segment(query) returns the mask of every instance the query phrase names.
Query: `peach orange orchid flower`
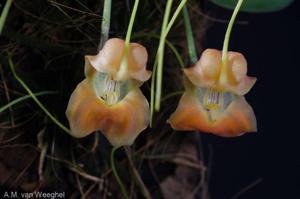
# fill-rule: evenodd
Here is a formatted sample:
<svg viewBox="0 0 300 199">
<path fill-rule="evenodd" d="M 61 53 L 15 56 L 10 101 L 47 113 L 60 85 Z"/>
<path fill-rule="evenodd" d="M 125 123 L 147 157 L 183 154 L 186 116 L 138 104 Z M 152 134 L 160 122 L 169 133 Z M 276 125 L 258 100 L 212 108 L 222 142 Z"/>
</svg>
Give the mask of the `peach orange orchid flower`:
<svg viewBox="0 0 300 199">
<path fill-rule="evenodd" d="M 193 67 L 183 70 L 187 78 L 186 90 L 182 97 L 176 110 L 171 116 L 168 122 L 176 130 L 198 130 L 202 132 L 212 133 L 220 136 L 229 137 L 238 136 L 248 132 L 254 132 L 257 130 L 256 123 L 256 119 L 252 109 L 243 96 L 252 88 L 256 81 L 256 78 L 247 76 L 247 64 L 246 60 L 242 54 L 235 52 L 228 52 L 227 62 L 223 65 L 221 51 L 213 49 L 206 49 L 203 53 L 199 61 Z"/>
<path fill-rule="evenodd" d="M 75 137 L 84 137 L 95 131 L 101 131 L 115 148 L 126 145 L 131 145 L 140 132 L 144 130 L 148 125 L 149 121 L 149 104 L 139 88 L 143 82 L 150 78 L 152 72 L 146 71 L 146 64 L 148 56 L 146 49 L 142 45 L 135 43 L 130 43 L 125 54 L 125 42 L 120 39 L 114 38 L 108 40 L 101 51 L 96 56 L 85 56 L 85 73 L 86 77 L 77 87 L 71 96 L 69 102 L 66 112 L 66 115 L 69 121 L 71 130 L 71 135 Z"/>
</svg>

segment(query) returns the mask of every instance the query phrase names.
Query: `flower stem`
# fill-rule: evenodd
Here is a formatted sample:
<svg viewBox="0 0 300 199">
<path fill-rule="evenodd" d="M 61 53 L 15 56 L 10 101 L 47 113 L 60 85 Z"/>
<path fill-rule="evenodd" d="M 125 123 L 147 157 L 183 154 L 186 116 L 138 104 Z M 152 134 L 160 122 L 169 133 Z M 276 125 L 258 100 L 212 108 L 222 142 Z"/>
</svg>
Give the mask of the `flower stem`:
<svg viewBox="0 0 300 199">
<path fill-rule="evenodd" d="M 5 22 L 9 12 L 10 8 L 12 4 L 13 0 L 7 0 L 4 7 L 0 17 L 0 34 L 1 36 L 4 26 Z"/>
<path fill-rule="evenodd" d="M 166 27 L 162 29 L 162 33 L 163 33 L 161 37 L 162 37 L 159 45 L 158 52 L 158 64 L 157 69 L 156 86 L 155 105 L 155 110 L 158 111 L 160 110 L 161 97 L 162 89 L 163 69 L 163 63 L 164 47 L 165 41 L 168 34 L 175 22 L 175 21 L 177 18 L 183 7 L 187 1 L 188 0 L 182 0 L 181 2 L 175 11 L 167 26 Z M 167 6 L 166 13 L 169 12 L 170 14 L 171 6 L 169 9 Z"/>
<path fill-rule="evenodd" d="M 115 165 L 115 159 L 114 157 L 115 151 L 119 148 L 115 147 L 114 147 L 111 152 L 110 160 L 111 164 L 112 171 L 115 178 L 121 189 L 121 191 L 123 195 L 123 196 L 125 199 L 129 199 L 129 197 L 126 190 L 124 185 L 121 180 L 117 172 Z"/>
<path fill-rule="evenodd" d="M 16 74 L 13 62 L 12 61 L 10 57 L 9 60 L 8 60 L 10 68 L 15 78 L 22 86 L 28 93 L 36 103 L 44 112 L 53 122 L 63 130 L 68 133 L 72 132 L 71 131 L 54 117 L 47 109 L 37 98 L 36 96 L 26 84 L 20 77 Z"/>
<path fill-rule="evenodd" d="M 171 19 L 170 18 L 170 22 L 168 24 L 168 26 L 167 26 L 163 36 L 164 40 L 165 40 L 167 35 L 171 29 L 175 22 L 175 21 L 183 8 L 185 5 L 187 1 L 188 0 L 182 0 L 181 2 L 175 11 Z"/>
<path fill-rule="evenodd" d="M 230 36 L 232 29 L 234 23 L 237 15 L 243 2 L 243 0 L 239 0 L 236 6 L 232 15 L 229 23 L 227 28 L 224 40 L 222 54 L 222 61 L 223 65 L 226 65 L 227 59 L 228 48 L 230 37 Z"/>
<path fill-rule="evenodd" d="M 106 41 L 108 40 L 109 36 L 110 24 L 111 14 L 111 10 L 112 0 L 105 0 L 104 3 L 103 12 L 101 28 L 101 37 L 98 49 L 102 49 L 103 46 Z"/>
<path fill-rule="evenodd" d="M 155 97 L 155 86 L 156 74 L 155 76 L 157 69 L 157 59 L 155 59 L 155 63 L 154 64 L 153 69 L 152 73 L 153 72 L 151 80 L 151 88 L 150 105 L 150 123 L 149 125 L 151 129 L 153 126 L 154 109 Z"/>
<path fill-rule="evenodd" d="M 164 37 L 165 31 L 167 27 L 172 6 L 173 0 L 168 0 L 167 3 L 163 20 L 160 38 L 159 45 L 156 58 L 155 61 L 155 66 L 153 70 L 154 74 L 152 78 L 152 82 L 151 89 L 153 92 L 151 92 L 151 121 L 153 117 L 154 107 L 155 105 L 155 109 L 158 110 L 160 106 L 160 96 L 157 95 L 161 95 L 162 74 L 163 70 L 163 59 L 164 55 L 165 39 Z M 156 85 L 155 83 L 156 80 Z"/>
<path fill-rule="evenodd" d="M 139 4 L 139 0 L 135 0 L 134 6 L 131 14 L 130 20 L 127 31 L 125 41 L 125 52 L 127 52 L 129 45 L 129 44 L 131 37 L 133 26 L 135 19 L 137 11 L 138 6 Z"/>
<path fill-rule="evenodd" d="M 26 95 L 24 96 L 23 96 L 12 101 L 2 107 L 0 107 L 0 113 L 16 104 L 32 97 L 30 95 Z M 37 96 L 48 95 L 55 94 L 58 92 L 52 91 L 41 91 L 43 92 L 33 93 L 37 98 Z"/>
</svg>

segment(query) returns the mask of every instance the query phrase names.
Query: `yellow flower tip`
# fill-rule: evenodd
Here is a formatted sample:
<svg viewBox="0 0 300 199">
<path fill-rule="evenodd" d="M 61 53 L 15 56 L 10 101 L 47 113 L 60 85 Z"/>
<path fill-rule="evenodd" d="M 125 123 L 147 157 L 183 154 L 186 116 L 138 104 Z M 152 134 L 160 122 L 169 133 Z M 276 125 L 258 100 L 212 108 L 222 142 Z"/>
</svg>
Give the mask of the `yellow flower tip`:
<svg viewBox="0 0 300 199">
<path fill-rule="evenodd" d="M 146 99 L 141 92 L 139 88 L 132 89 L 124 98 L 113 105 L 106 104 L 106 101 L 98 97 L 89 80 L 85 78 L 77 87 L 72 94 L 66 111 L 66 115 L 69 121 L 72 136 L 79 138 L 84 137 L 95 131 L 101 131 L 114 147 L 118 147 L 132 144 L 136 138 L 149 124 L 149 105 Z"/>
<path fill-rule="evenodd" d="M 194 66 L 184 70 L 185 74 L 192 83 L 197 86 L 204 87 L 210 87 L 222 91 L 229 91 L 234 93 L 238 95 L 244 95 L 252 88 L 256 81 L 256 78 L 247 76 L 247 61 L 241 53 L 235 52 L 228 52 L 227 63 L 223 64 L 222 61 L 222 55 L 221 51 L 213 49 L 206 49 L 199 60 Z"/>
<path fill-rule="evenodd" d="M 146 70 L 146 65 L 148 57 L 147 49 L 141 45 L 137 43 L 130 43 L 128 47 L 128 51 L 129 52 L 125 53 L 125 44 L 124 40 L 116 38 L 112 38 L 107 41 L 103 47 L 103 48 L 97 55 L 93 56 L 86 56 L 86 60 L 90 63 L 91 66 L 99 72 L 110 74 L 114 80 L 119 81 L 125 81 L 131 79 L 137 80 L 143 82 L 149 79 L 151 75 L 151 72 Z M 86 66 L 90 66 L 87 63 Z"/>
</svg>

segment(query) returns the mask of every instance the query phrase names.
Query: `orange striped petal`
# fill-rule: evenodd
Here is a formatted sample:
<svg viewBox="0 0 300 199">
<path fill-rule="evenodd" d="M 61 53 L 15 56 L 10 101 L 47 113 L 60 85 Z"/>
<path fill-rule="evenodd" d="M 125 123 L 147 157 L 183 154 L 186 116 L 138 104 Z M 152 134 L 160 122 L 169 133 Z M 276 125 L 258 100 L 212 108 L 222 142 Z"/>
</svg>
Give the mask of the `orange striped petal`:
<svg viewBox="0 0 300 199">
<path fill-rule="evenodd" d="M 124 40 L 116 38 L 112 38 L 107 41 L 103 47 L 103 48 L 97 55 L 93 56 L 86 56 L 86 58 L 95 69 L 100 72 L 109 74 L 116 80 L 120 81 L 120 80 L 124 81 L 129 79 L 133 79 L 144 82 L 150 78 L 151 72 L 146 70 L 146 63 L 148 58 L 148 54 L 145 48 L 141 45 L 137 43 L 130 43 L 126 59 L 124 56 L 124 48 L 125 44 Z M 120 77 L 119 73 L 121 69 L 122 64 L 126 64 L 125 70 L 127 71 L 122 71 L 122 75 Z"/>
<path fill-rule="evenodd" d="M 196 91 L 187 91 L 183 95 L 175 112 L 173 113 L 168 121 L 174 130 L 197 130 L 203 132 L 210 133 L 221 136 L 226 137 L 230 137 L 239 136 L 247 132 L 257 132 L 256 123 L 256 119 L 253 111 L 250 105 L 246 101 L 243 97 L 239 96 L 235 96 L 233 100 L 229 105 L 223 112 L 219 113 L 218 119 L 214 121 L 211 120 L 208 112 L 203 106 L 196 96 Z"/>
<path fill-rule="evenodd" d="M 101 131 L 107 138 L 113 146 L 117 147 L 127 145 L 131 145 L 142 130 L 143 131 L 148 125 L 149 121 L 149 104 L 144 96 L 138 88 L 130 91 L 121 101 L 114 105 L 109 106 L 101 99 L 97 98 L 89 80 L 84 79 L 77 87 L 71 96 L 66 113 L 71 129 L 71 135 L 78 138 L 86 136 L 97 130 Z"/>
</svg>

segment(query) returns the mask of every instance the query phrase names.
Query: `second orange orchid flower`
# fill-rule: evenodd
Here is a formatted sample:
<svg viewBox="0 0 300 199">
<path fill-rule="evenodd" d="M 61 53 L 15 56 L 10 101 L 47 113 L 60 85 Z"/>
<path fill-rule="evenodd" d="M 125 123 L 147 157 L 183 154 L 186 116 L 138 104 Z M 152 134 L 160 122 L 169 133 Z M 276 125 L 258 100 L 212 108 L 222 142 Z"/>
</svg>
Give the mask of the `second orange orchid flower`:
<svg viewBox="0 0 300 199">
<path fill-rule="evenodd" d="M 206 49 L 203 53 L 199 61 L 192 67 L 184 70 L 185 76 L 187 77 L 186 90 L 181 99 L 177 108 L 168 121 L 175 130 L 198 130 L 202 132 L 212 133 L 221 136 L 227 137 L 238 136 L 248 132 L 254 132 L 257 130 L 256 123 L 256 119 L 252 109 L 243 96 L 251 89 L 257 78 L 247 76 L 247 64 L 246 60 L 242 54 L 235 52 L 228 52 L 228 56 L 226 64 L 222 63 L 222 52 L 214 49 Z"/>
</svg>

